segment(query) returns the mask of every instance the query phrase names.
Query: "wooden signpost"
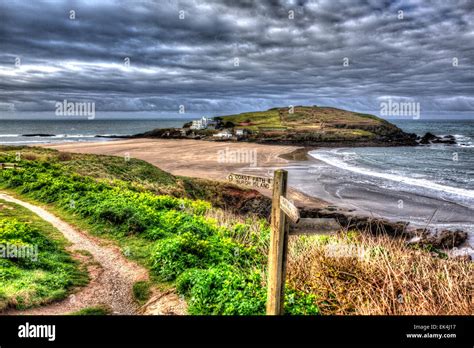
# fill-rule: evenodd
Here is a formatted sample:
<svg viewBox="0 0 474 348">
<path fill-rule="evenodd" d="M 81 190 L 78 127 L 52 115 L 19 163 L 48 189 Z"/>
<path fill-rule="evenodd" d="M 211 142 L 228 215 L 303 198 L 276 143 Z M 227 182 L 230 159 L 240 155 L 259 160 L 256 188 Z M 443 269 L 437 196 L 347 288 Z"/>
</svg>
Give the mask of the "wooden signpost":
<svg viewBox="0 0 474 348">
<path fill-rule="evenodd" d="M 279 204 L 281 209 L 294 224 L 296 224 L 299 222 L 300 218 L 299 210 L 294 206 L 292 202 L 291 202 L 283 196 L 280 196 L 280 199 Z"/>
<path fill-rule="evenodd" d="M 288 239 L 288 233 L 289 225 L 286 220 L 286 216 L 280 207 L 280 196 L 285 197 L 287 192 L 287 184 L 288 172 L 284 170 L 277 170 L 274 174 L 274 179 L 272 203 L 271 214 L 271 232 L 269 249 L 268 264 L 267 299 L 266 311 L 268 315 L 277 315 L 283 312 L 284 286 L 286 275 L 286 263 Z"/>
<path fill-rule="evenodd" d="M 238 184 L 258 188 L 273 189 L 271 215 L 271 231 L 268 260 L 267 300 L 266 311 L 267 315 L 283 315 L 284 292 L 286 273 L 288 238 L 289 235 L 302 235 L 333 234 L 341 230 L 341 227 L 334 218 L 300 218 L 300 214 L 298 208 L 290 201 L 286 198 L 287 190 L 288 172 L 285 170 L 275 170 L 273 179 L 251 175 L 237 174 L 233 173 L 228 176 L 228 181 Z"/>
</svg>

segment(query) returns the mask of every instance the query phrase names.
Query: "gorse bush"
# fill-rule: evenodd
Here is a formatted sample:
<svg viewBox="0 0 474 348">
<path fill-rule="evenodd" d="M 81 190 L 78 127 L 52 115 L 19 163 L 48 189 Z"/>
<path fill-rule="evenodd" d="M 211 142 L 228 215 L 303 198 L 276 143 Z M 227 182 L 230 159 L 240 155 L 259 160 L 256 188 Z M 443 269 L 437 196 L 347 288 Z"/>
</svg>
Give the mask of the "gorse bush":
<svg viewBox="0 0 474 348">
<path fill-rule="evenodd" d="M 262 252 L 268 243 L 269 233 L 268 225 L 262 221 L 260 230 L 255 231 L 244 223 L 233 226 L 220 226 L 216 220 L 205 216 L 212 206 L 207 202 L 154 194 L 119 180 L 104 181 L 76 174 L 61 163 L 48 163 L 24 161 L 21 169 L 0 171 L 0 186 L 9 187 L 40 201 L 53 204 L 65 211 L 85 219 L 94 227 L 95 232 L 110 234 L 118 238 L 140 238 L 152 244 L 147 250 L 146 262 L 152 272 L 159 280 L 176 282 L 179 292 L 187 296 L 190 314 L 265 314 L 266 294 L 263 274 L 267 258 Z M 316 313 L 307 298 L 305 303 L 300 300 L 292 313 Z"/>
</svg>

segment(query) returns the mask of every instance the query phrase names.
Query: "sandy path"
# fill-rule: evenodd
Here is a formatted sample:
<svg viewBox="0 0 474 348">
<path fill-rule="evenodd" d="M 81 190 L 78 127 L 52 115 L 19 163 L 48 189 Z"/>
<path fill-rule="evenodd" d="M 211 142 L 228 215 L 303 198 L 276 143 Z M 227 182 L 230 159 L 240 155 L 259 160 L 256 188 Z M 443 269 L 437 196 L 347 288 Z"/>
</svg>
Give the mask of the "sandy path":
<svg viewBox="0 0 474 348">
<path fill-rule="evenodd" d="M 68 249 L 69 251 L 80 250 L 86 250 L 92 255 L 96 264 L 89 268 L 91 279 L 89 285 L 83 288 L 78 292 L 71 295 L 65 300 L 41 307 L 23 311 L 13 310 L 2 314 L 49 315 L 64 314 L 82 309 L 86 307 L 104 304 L 111 308 L 114 314 L 134 314 L 138 309 L 132 294 L 132 286 L 136 281 L 148 279 L 148 273 L 146 269 L 126 259 L 121 253 L 118 247 L 104 244 L 104 242 L 77 230 L 44 209 L 26 202 L 17 199 L 4 193 L 0 193 L 0 199 L 20 205 L 28 209 L 58 229 L 72 244 Z"/>
</svg>

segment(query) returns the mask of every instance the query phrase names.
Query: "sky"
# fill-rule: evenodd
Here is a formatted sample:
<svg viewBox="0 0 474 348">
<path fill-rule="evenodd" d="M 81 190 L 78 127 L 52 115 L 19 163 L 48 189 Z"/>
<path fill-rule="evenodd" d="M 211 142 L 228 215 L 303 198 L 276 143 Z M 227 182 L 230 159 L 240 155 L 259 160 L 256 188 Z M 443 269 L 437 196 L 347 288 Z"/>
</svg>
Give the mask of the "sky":
<svg viewBox="0 0 474 348">
<path fill-rule="evenodd" d="M 357 111 L 378 112 L 383 101 L 420 103 L 421 113 L 449 116 L 457 113 L 474 116 L 474 72 L 474 0 L 413 0 L 393 1 L 385 0 L 321 1 L 285 0 L 233 1 L 229 0 L 131 1 L 109 0 L 56 1 L 0 0 L 0 113 L 28 111 L 54 112 L 56 103 L 65 101 L 94 103 L 96 111 L 153 112 L 176 112 L 181 109 L 185 112 L 206 114 L 260 110 L 278 106 L 301 105 L 326 105 Z"/>
</svg>

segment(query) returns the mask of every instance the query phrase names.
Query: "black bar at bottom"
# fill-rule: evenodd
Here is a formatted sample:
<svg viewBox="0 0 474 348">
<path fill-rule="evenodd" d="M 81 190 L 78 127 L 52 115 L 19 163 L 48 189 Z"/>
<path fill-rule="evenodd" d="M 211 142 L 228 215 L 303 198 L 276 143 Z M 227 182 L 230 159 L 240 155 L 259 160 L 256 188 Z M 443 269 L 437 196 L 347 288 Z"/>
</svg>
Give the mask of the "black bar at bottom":
<svg viewBox="0 0 474 348">
<path fill-rule="evenodd" d="M 14 346 L 85 345 L 129 345 L 136 346 L 149 344 L 170 345 L 182 344 L 191 345 L 208 345 L 212 344 L 227 345 L 282 345 L 309 344 L 313 346 L 318 344 L 331 345 L 345 344 L 352 345 L 399 345 L 434 346 L 443 345 L 472 347 L 474 343 L 474 317 L 452 316 L 406 316 L 402 317 L 386 316 L 363 316 L 261 317 L 144 316 L 0 316 L 0 348 L 6 348 Z M 40 338 L 19 338 L 19 327 L 28 323 L 31 330 L 31 325 L 55 325 L 55 335 L 53 342 L 46 337 Z"/>
</svg>

